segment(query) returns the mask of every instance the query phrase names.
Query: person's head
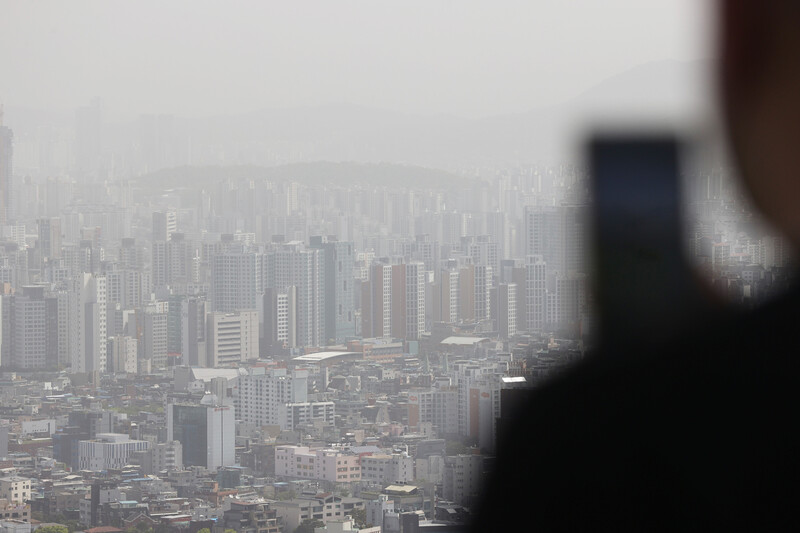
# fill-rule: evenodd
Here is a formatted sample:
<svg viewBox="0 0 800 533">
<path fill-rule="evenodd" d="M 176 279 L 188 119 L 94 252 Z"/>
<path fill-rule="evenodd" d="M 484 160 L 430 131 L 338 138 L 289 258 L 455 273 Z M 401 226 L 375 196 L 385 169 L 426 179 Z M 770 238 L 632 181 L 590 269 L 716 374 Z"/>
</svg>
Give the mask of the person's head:
<svg viewBox="0 0 800 533">
<path fill-rule="evenodd" d="M 720 0 L 720 88 L 723 108 L 732 149 L 745 183 L 759 207 L 796 245 L 800 245 L 800 0 Z"/>
</svg>

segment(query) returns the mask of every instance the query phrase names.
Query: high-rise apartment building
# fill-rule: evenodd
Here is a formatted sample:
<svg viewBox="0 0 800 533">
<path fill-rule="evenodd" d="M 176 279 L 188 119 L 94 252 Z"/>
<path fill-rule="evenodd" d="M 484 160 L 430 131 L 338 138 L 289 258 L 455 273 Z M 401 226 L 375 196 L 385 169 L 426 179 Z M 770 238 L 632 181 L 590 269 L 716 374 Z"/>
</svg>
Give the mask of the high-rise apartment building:
<svg viewBox="0 0 800 533">
<path fill-rule="evenodd" d="M 332 344 L 345 342 L 346 338 L 355 336 L 355 282 L 353 274 L 354 264 L 354 246 L 352 242 L 339 242 L 331 237 L 316 236 L 311 238 L 310 247 L 322 250 L 323 254 L 322 260 L 324 272 L 324 304 L 325 326 L 324 340 Z"/>
<path fill-rule="evenodd" d="M 526 309 L 525 312 L 526 321 L 525 328 L 528 333 L 541 332 L 546 322 L 547 300 L 547 274 L 548 266 L 540 255 L 530 255 L 526 257 L 525 304 Z"/>
<path fill-rule="evenodd" d="M 149 362 L 151 370 L 162 368 L 166 368 L 168 356 L 168 314 L 163 306 L 151 305 L 146 306 L 142 311 L 140 320 L 142 335 L 140 341 L 140 347 L 141 359 Z"/>
<path fill-rule="evenodd" d="M 211 259 L 210 301 L 214 312 L 229 313 L 241 310 L 253 310 L 258 308 L 257 300 L 260 288 L 257 254 L 248 252 L 225 252 L 214 255 Z"/>
<path fill-rule="evenodd" d="M 268 265 L 264 283 L 266 288 L 274 288 L 280 293 L 285 293 L 289 287 L 296 287 L 297 346 L 320 346 L 326 344 L 325 313 L 325 296 L 324 251 L 320 249 L 306 249 L 301 242 L 289 242 L 281 245 L 276 249 L 268 253 L 266 259 Z"/>
<path fill-rule="evenodd" d="M 293 285 L 282 291 L 272 288 L 266 288 L 263 297 L 263 322 L 260 328 L 261 337 L 260 350 L 278 350 L 297 347 L 297 289 Z"/>
<path fill-rule="evenodd" d="M 373 263 L 370 269 L 370 281 L 362 282 L 361 299 L 362 337 L 390 337 L 392 333 L 392 265 L 387 261 L 381 260 Z"/>
<path fill-rule="evenodd" d="M 106 316 L 107 312 L 106 297 L 106 280 L 105 276 L 86 273 L 82 273 L 73 280 L 70 297 L 71 301 L 71 333 L 70 337 L 71 347 L 70 358 L 71 362 L 71 372 L 78 373 L 98 371 L 102 372 L 106 371 L 107 330 Z"/>
<path fill-rule="evenodd" d="M 485 320 L 492 318 L 491 299 L 491 293 L 493 285 L 492 272 L 492 267 L 487 265 L 474 265 L 474 290 L 475 320 Z"/>
<path fill-rule="evenodd" d="M 20 370 L 27 369 L 56 368 L 59 362 L 59 309 L 57 296 L 45 295 L 45 286 L 23 286 L 21 291 L 14 295 L 3 296 L 3 330 L 0 339 L 2 346 L 3 364 Z"/>
<path fill-rule="evenodd" d="M 416 261 L 406 263 L 394 264 L 391 270 L 391 330 L 392 336 L 408 340 L 418 340 L 426 330 L 425 313 L 425 295 L 426 277 L 424 267 L 424 263 Z"/>
<path fill-rule="evenodd" d="M 208 312 L 208 304 L 204 298 L 198 297 L 189 297 L 181 302 L 181 351 L 183 364 L 190 366 L 205 366 L 206 362 L 206 316 Z"/>
<path fill-rule="evenodd" d="M 562 205 L 560 206 L 525 206 L 525 255 L 541 255 L 548 268 L 549 276 L 566 276 L 572 272 L 586 272 L 586 205 Z"/>
<path fill-rule="evenodd" d="M 508 339 L 515 336 L 517 332 L 517 303 L 516 299 L 517 293 L 517 285 L 514 283 L 502 283 L 495 289 L 496 299 L 495 310 L 493 314 L 497 323 L 498 336 L 503 339 Z"/>
<path fill-rule="evenodd" d="M 135 374 L 138 370 L 138 343 L 136 338 L 130 336 L 120 335 L 108 338 L 107 359 L 107 371 L 118 373 L 126 373 Z"/>
<path fill-rule="evenodd" d="M 152 219 L 152 242 L 161 241 L 165 242 L 169 241 L 172 235 L 177 232 L 177 213 L 174 211 L 161 211 L 153 212 Z"/>
<path fill-rule="evenodd" d="M 42 259 L 57 259 L 61 257 L 62 238 L 61 223 L 60 218 L 52 217 L 54 218 L 42 218 L 37 220 L 38 237 L 37 246 L 40 251 Z"/>
<path fill-rule="evenodd" d="M 334 424 L 334 402 L 309 402 L 307 393 L 308 371 L 301 369 L 289 371 L 285 369 L 268 369 L 252 368 L 248 374 L 239 377 L 239 385 L 234 399 L 237 419 L 260 426 L 269 425 L 279 425 L 282 429 L 293 430 L 298 425 L 311 423 L 315 420 L 320 420 L 325 424 Z"/>
<path fill-rule="evenodd" d="M 448 324 L 454 324 L 458 322 L 459 318 L 459 289 L 458 282 L 459 270 L 453 267 L 448 267 L 440 271 L 439 278 L 435 283 L 432 289 L 431 315 L 434 322 L 440 322 Z"/>
<path fill-rule="evenodd" d="M 468 506 L 475 504 L 478 500 L 479 493 L 483 485 L 483 455 L 463 455 L 449 456 L 445 458 L 442 498 L 459 505 Z"/>
</svg>

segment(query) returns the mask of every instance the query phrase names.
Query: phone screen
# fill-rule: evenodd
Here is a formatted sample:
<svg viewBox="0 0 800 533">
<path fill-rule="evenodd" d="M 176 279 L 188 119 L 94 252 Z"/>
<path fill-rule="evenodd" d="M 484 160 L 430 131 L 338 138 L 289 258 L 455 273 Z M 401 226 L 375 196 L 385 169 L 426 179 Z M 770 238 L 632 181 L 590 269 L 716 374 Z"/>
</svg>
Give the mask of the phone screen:
<svg viewBox="0 0 800 533">
<path fill-rule="evenodd" d="M 689 270 L 683 254 L 682 236 L 679 153 L 679 141 L 673 136 L 633 136 L 616 135 L 594 137 L 589 144 L 589 156 L 593 193 L 593 219 L 594 293 L 599 322 L 598 340 L 601 344 L 618 346 L 666 339 L 676 330 L 691 305 L 692 292 L 690 287 Z"/>
</svg>

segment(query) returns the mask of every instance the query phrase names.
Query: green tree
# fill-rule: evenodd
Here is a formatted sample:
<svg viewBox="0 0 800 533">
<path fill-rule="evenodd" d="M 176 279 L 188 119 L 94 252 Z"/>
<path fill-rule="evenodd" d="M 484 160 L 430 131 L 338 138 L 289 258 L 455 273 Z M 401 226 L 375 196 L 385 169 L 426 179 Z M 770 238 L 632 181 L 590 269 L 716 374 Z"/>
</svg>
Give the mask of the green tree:
<svg viewBox="0 0 800 533">
<path fill-rule="evenodd" d="M 462 454 L 467 454 L 467 446 L 463 442 L 456 440 L 447 440 L 446 443 L 446 455 L 450 456 Z"/>
<path fill-rule="evenodd" d="M 320 527 L 324 527 L 324 523 L 322 521 L 313 519 L 306 519 L 295 529 L 293 533 L 314 533 L 315 528 Z"/>
<path fill-rule="evenodd" d="M 78 521 L 74 520 L 67 520 L 65 521 L 59 521 L 59 522 L 64 524 L 67 526 L 69 533 L 72 533 L 80 530 L 85 529 Z"/>
<path fill-rule="evenodd" d="M 203 528 L 199 530 L 198 533 L 211 533 L 209 528 Z"/>
<path fill-rule="evenodd" d="M 37 529 L 38 532 L 45 533 L 69 533 L 68 527 L 61 525 L 53 525 L 49 526 L 44 526 Z"/>
<path fill-rule="evenodd" d="M 147 522 L 143 521 L 140 521 L 136 523 L 134 530 L 135 533 L 153 533 L 153 529 Z"/>
<path fill-rule="evenodd" d="M 227 528 L 224 531 L 224 533 L 237 533 L 237 531 L 235 529 Z"/>
<path fill-rule="evenodd" d="M 351 517 L 353 518 L 356 528 L 360 529 L 368 527 L 372 527 L 372 525 L 367 523 L 367 517 L 365 509 L 354 509 L 351 513 Z"/>
<path fill-rule="evenodd" d="M 276 499 L 282 501 L 294 499 L 296 497 L 296 493 L 293 489 L 289 489 L 287 490 L 279 491 L 276 495 Z"/>
</svg>

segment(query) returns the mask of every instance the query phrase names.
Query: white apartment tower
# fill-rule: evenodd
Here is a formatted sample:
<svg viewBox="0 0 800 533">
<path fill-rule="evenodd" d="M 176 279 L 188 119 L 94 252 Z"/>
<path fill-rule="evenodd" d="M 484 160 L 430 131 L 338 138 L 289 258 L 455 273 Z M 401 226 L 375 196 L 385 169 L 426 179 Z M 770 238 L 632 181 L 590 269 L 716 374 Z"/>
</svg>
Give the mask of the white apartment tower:
<svg viewBox="0 0 800 533">
<path fill-rule="evenodd" d="M 234 313 L 208 313 L 206 331 L 207 337 L 206 346 L 207 350 L 206 363 L 208 367 L 215 367 L 236 366 L 245 361 L 259 358 L 259 320 L 257 311 L 242 310 Z"/>
<path fill-rule="evenodd" d="M 97 371 L 106 372 L 107 329 L 106 318 L 106 280 L 104 276 L 87 273 L 82 273 L 73 280 L 70 297 L 71 301 L 71 333 L 70 338 L 71 348 L 70 352 L 71 372 L 80 373 Z"/>
<path fill-rule="evenodd" d="M 410 262 L 405 265 L 405 291 L 406 333 L 405 338 L 408 340 L 418 340 L 426 330 L 425 313 L 425 292 L 426 278 L 425 274 L 424 263 L 420 262 Z"/>
<path fill-rule="evenodd" d="M 547 266 L 542 257 L 538 255 L 528 255 L 526 260 L 525 302 L 526 332 L 541 332 L 546 322 L 547 291 L 546 288 Z"/>
<path fill-rule="evenodd" d="M 138 346 L 137 339 L 129 336 L 117 335 L 108 339 L 108 348 L 107 352 L 108 360 L 108 371 L 118 373 L 128 373 L 133 374 L 137 373 L 138 367 Z"/>
<path fill-rule="evenodd" d="M 292 403 L 307 403 L 307 392 L 308 370 L 299 370 L 273 369 L 266 371 L 261 368 L 252 368 L 247 375 L 239 376 L 238 394 L 234 398 L 237 419 L 260 426 L 267 425 L 279 425 L 280 405 Z"/>
<path fill-rule="evenodd" d="M 280 293 L 285 293 L 290 286 L 296 289 L 296 341 L 298 346 L 319 346 L 325 344 L 325 293 L 324 252 L 320 249 L 305 249 L 302 243 L 296 241 L 285 244 L 270 254 L 269 260 L 271 271 L 265 282 L 270 288 L 274 288 Z"/>
</svg>

